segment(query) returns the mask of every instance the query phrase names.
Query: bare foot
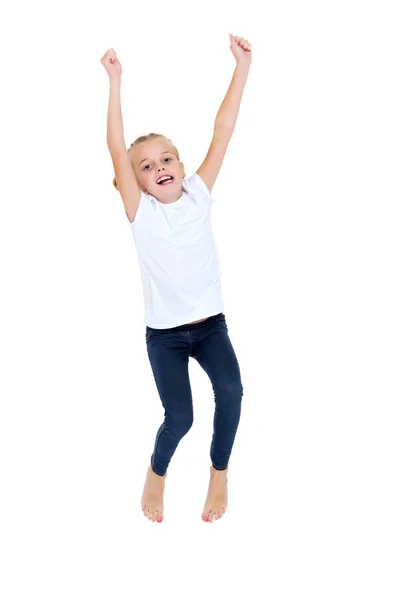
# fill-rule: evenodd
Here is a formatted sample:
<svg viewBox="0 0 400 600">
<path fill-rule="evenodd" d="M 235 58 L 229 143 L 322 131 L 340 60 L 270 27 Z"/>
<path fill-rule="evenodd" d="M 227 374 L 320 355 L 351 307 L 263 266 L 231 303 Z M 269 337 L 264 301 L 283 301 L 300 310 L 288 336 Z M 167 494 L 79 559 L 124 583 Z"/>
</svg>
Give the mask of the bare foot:
<svg viewBox="0 0 400 600">
<path fill-rule="evenodd" d="M 215 517 L 215 521 L 221 517 L 226 511 L 228 503 L 227 494 L 227 473 L 228 469 L 221 471 L 216 470 L 212 465 L 210 468 L 210 479 L 208 493 L 202 516 L 203 521 L 208 522 L 212 522 Z"/>
<path fill-rule="evenodd" d="M 150 520 L 153 521 L 162 522 L 163 518 L 163 499 L 165 479 L 167 475 L 167 472 L 164 476 L 160 476 L 155 473 L 150 465 L 148 468 L 143 492 L 141 502 L 143 514 Z"/>
</svg>

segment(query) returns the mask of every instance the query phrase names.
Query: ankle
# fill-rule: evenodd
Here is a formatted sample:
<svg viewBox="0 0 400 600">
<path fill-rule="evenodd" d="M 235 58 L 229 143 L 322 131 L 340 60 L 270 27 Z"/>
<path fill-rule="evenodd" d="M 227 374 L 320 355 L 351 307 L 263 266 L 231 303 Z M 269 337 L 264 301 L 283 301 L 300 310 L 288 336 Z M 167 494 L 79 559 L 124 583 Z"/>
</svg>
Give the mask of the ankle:
<svg viewBox="0 0 400 600">
<path fill-rule="evenodd" d="M 163 475 L 162 476 L 156 473 L 155 472 L 152 467 L 152 465 L 150 465 L 149 468 L 150 473 L 161 479 L 165 479 L 167 475 L 167 472 Z"/>
<path fill-rule="evenodd" d="M 211 465 L 210 470 L 212 476 L 226 476 L 228 471 L 228 466 L 226 469 L 222 470 L 216 469 Z"/>
</svg>

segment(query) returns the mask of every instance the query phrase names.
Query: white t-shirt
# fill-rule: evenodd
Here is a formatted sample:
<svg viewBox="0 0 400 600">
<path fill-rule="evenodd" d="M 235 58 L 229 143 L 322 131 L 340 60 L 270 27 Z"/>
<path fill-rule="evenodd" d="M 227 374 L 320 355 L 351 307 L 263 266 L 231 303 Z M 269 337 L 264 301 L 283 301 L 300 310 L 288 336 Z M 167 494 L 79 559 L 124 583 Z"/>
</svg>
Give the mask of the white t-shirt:
<svg viewBox="0 0 400 600">
<path fill-rule="evenodd" d="M 144 323 L 149 327 L 161 329 L 173 327 L 212 316 L 224 311 L 221 288 L 220 271 L 220 259 L 211 227 L 211 203 L 216 202 L 198 173 L 182 180 L 183 195 L 177 200 L 168 204 L 162 203 L 153 196 L 142 192 L 134 221 L 129 223 L 135 240 L 142 281 L 145 308 Z"/>
</svg>

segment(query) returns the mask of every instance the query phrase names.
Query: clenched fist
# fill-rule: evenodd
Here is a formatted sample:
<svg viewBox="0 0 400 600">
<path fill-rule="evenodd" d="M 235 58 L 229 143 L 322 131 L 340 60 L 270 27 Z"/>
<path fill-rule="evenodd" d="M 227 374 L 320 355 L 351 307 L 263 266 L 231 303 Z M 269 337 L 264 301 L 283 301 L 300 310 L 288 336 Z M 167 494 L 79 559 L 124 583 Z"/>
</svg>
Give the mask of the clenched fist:
<svg viewBox="0 0 400 600">
<path fill-rule="evenodd" d="M 110 78 L 116 77 L 120 77 L 122 73 L 122 66 L 117 57 L 116 51 L 112 48 L 105 53 L 100 62 L 102 63 L 106 71 Z"/>
</svg>

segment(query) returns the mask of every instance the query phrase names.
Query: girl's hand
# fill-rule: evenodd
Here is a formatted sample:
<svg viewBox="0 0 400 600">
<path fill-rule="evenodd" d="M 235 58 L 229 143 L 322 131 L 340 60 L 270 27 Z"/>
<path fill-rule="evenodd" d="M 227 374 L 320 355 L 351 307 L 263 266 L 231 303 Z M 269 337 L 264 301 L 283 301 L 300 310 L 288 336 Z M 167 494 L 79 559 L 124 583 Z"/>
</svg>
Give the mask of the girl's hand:
<svg viewBox="0 0 400 600">
<path fill-rule="evenodd" d="M 231 43 L 230 48 L 236 60 L 237 64 L 244 64 L 250 66 L 252 60 L 252 56 L 251 45 L 247 40 L 240 37 L 234 36 L 230 34 L 230 39 Z"/>
<path fill-rule="evenodd" d="M 110 79 L 116 77 L 120 77 L 122 73 L 122 66 L 117 57 L 115 50 L 111 48 L 107 51 L 101 59 L 101 62 L 109 75 Z"/>
</svg>

